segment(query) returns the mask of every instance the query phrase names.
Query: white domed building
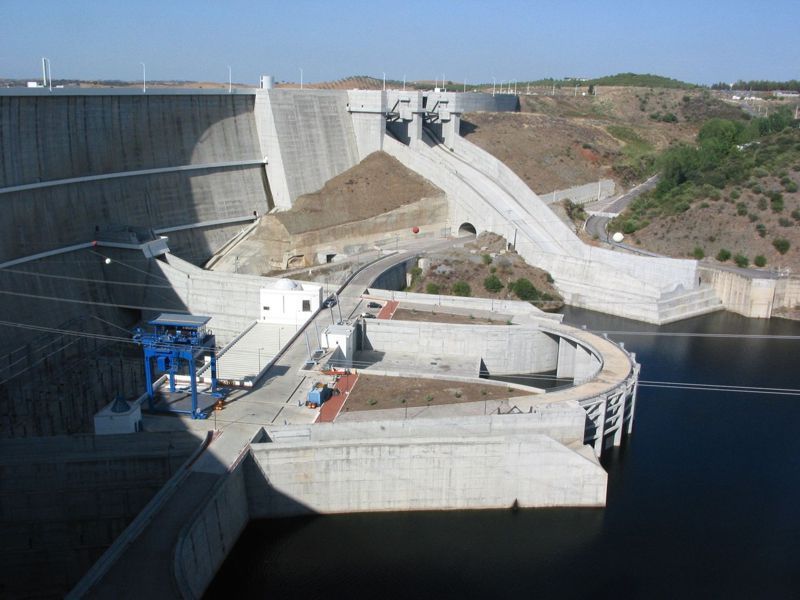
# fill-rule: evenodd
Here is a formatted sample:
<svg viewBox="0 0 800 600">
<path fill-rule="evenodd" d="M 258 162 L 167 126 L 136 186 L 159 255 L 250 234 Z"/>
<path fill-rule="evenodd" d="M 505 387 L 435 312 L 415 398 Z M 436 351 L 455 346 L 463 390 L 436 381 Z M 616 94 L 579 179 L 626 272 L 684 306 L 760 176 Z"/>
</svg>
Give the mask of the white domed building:
<svg viewBox="0 0 800 600">
<path fill-rule="evenodd" d="M 315 284 L 282 278 L 277 280 L 271 286 L 260 289 L 260 321 L 266 323 L 299 325 L 304 323 L 320 308 L 322 301 L 322 286 Z"/>
</svg>

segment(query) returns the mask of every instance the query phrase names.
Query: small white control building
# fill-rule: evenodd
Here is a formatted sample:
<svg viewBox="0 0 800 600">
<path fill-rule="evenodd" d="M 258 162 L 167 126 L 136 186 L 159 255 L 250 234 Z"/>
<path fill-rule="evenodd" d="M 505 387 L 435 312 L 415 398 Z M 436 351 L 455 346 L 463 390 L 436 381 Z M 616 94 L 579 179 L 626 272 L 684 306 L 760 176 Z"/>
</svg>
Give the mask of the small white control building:
<svg viewBox="0 0 800 600">
<path fill-rule="evenodd" d="M 323 288 L 319 285 L 285 279 L 278 279 L 272 286 L 260 289 L 260 321 L 266 323 L 299 325 L 304 323 L 321 307 Z"/>
<path fill-rule="evenodd" d="M 331 366 L 342 368 L 351 368 L 353 365 L 353 356 L 355 349 L 355 327 L 350 325 L 338 324 L 326 327 L 320 335 L 320 347 L 324 349 L 332 349 L 333 353 L 328 362 Z"/>
</svg>

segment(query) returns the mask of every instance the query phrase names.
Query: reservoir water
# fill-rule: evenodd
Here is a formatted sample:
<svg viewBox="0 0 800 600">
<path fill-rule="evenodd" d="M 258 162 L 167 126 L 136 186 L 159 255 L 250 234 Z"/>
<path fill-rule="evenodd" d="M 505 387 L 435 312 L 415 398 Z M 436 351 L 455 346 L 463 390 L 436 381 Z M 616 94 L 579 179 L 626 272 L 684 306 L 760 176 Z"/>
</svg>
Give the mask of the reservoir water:
<svg viewBox="0 0 800 600">
<path fill-rule="evenodd" d="M 619 450 L 609 451 L 603 462 L 609 473 L 608 506 L 602 509 L 562 509 L 374 514 L 332 516 L 251 522 L 207 591 L 206 598 L 228 598 L 235 594 L 250 598 L 567 598 L 800 598 L 800 396 L 648 387 L 640 386 L 634 433 Z M 764 321 L 720 313 L 659 327 L 568 308 L 564 322 L 597 331 L 624 332 L 608 334 L 638 355 L 642 382 L 672 382 L 800 389 L 800 341 L 743 337 L 749 335 L 800 336 L 800 323 L 776 319 Z M 712 337 L 667 336 L 663 333 L 731 334 Z"/>
</svg>

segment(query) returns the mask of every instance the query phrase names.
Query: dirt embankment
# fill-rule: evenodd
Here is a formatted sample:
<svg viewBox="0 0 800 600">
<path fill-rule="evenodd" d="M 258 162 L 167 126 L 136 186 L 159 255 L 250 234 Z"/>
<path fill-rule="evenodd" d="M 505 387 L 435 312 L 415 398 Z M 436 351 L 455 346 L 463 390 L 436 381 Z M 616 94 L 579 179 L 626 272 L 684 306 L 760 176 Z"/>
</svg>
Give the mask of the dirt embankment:
<svg viewBox="0 0 800 600">
<path fill-rule="evenodd" d="M 302 233 L 366 219 L 385 213 L 424 198 L 441 197 L 443 192 L 424 178 L 408 169 L 394 158 L 383 152 L 375 152 L 353 167 L 328 181 L 318 192 L 301 196 L 296 200 L 291 210 L 275 213 L 274 217 L 279 220 L 290 234 Z"/>
<path fill-rule="evenodd" d="M 313 266 L 323 256 L 346 254 L 358 247 L 394 232 L 428 224 L 444 223 L 447 218 L 447 203 L 445 194 L 438 188 L 385 153 L 377 152 L 370 155 L 354 167 L 331 179 L 317 192 L 299 197 L 291 209 L 265 215 L 246 242 L 242 243 L 240 250 L 244 261 L 260 274 L 275 274 L 287 269 Z"/>
</svg>

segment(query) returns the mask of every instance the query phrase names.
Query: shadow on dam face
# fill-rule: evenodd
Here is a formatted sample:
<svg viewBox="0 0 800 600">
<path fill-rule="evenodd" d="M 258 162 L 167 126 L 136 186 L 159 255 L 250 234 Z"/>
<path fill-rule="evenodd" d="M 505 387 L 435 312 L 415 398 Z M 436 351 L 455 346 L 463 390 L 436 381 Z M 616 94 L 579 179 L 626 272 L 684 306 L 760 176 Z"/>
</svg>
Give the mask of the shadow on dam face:
<svg viewBox="0 0 800 600">
<path fill-rule="evenodd" d="M 497 597 L 498 586 L 510 585 L 500 596 L 531 597 L 524 591 L 529 588 L 548 589 L 555 593 L 591 560 L 591 549 L 603 526 L 603 509 L 523 509 L 516 512 L 509 510 L 380 513 L 313 516 L 253 521 L 248 525 L 203 597 L 207 600 L 230 597 L 231 593 L 247 597 L 335 598 L 348 596 L 356 588 L 360 596 L 382 598 L 463 598 L 466 589 L 469 597 Z"/>
<path fill-rule="evenodd" d="M 116 368 L 104 374 L 102 367 L 85 365 L 102 346 L 96 336 L 127 338 L 126 330 L 142 317 L 142 307 L 183 312 L 186 308 L 140 252 L 97 248 L 61 254 L 0 270 L 0 309 L 7 324 L 0 326 L 0 408 L 6 417 L 0 423 L 0 436 L 11 437 L 88 431 L 91 415 L 119 391 L 131 391 Z M 59 180 L 256 159 L 261 158 L 252 95 L 75 95 L 57 96 L 0 96 L 0 124 L 3 162 L 0 169 L 0 189 Z M 138 231 L 202 223 L 213 219 L 239 217 L 266 209 L 263 164 L 167 172 L 70 183 L 3 193 L 4 208 L 15 217 L 0 224 L 0 263 L 104 237 L 117 240 Z M 196 264 L 204 261 L 239 229 L 239 225 L 185 229 L 168 234 L 171 252 Z M 50 409 L 56 395 L 71 398 L 57 412 Z M 85 383 L 93 373 L 104 384 L 99 387 Z M 81 331 L 84 343 L 64 331 Z M 83 407 L 78 395 L 90 399 Z M 46 328 L 36 330 L 10 324 Z"/>
</svg>

